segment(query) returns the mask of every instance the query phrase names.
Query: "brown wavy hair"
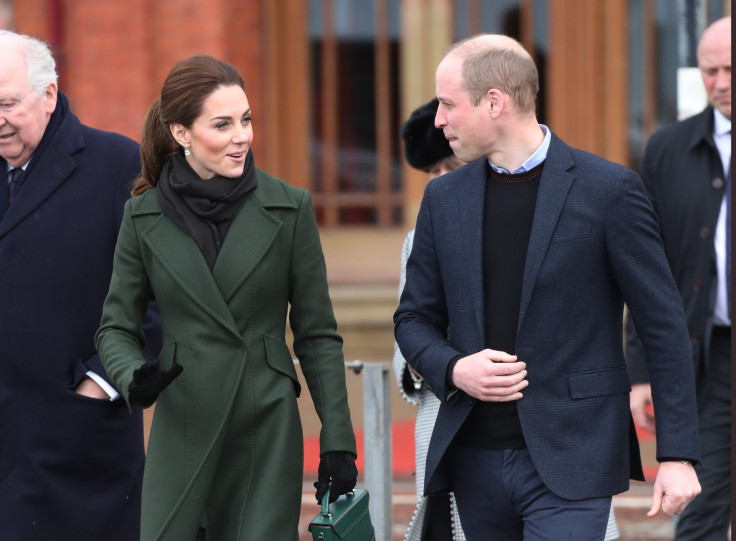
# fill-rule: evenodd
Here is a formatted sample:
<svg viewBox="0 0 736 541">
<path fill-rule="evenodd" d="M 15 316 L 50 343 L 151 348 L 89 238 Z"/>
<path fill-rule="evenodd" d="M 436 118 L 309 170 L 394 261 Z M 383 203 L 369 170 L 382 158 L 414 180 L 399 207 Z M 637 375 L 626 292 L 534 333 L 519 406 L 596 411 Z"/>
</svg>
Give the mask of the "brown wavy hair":
<svg viewBox="0 0 736 541">
<path fill-rule="evenodd" d="M 164 161 L 182 150 L 170 131 L 170 124 L 180 124 L 189 128 L 201 113 L 205 100 L 220 87 L 238 86 L 245 90 L 242 78 L 232 66 L 209 55 L 198 55 L 177 62 L 167 76 L 162 87 L 160 98 L 156 99 L 149 108 L 144 121 L 141 137 L 140 152 L 142 167 L 140 176 L 135 180 L 131 193 L 135 196 L 144 193 L 157 185 Z"/>
</svg>

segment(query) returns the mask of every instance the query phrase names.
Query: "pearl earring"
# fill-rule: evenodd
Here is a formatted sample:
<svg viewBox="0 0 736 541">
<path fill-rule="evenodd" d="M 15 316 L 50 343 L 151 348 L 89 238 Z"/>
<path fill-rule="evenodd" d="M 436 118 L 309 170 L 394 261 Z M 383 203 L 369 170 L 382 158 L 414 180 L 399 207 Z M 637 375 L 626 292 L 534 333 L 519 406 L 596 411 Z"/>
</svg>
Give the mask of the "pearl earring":
<svg viewBox="0 0 736 541">
<path fill-rule="evenodd" d="M 185 156 L 189 156 L 191 153 L 189 147 L 185 147 L 184 150 L 184 152 Z"/>
</svg>

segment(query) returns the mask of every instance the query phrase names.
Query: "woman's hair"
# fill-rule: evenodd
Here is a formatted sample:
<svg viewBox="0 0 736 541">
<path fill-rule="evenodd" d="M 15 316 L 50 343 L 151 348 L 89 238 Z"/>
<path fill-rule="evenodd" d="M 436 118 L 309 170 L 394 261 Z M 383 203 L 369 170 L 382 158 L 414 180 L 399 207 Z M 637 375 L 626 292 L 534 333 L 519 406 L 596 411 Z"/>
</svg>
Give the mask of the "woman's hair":
<svg viewBox="0 0 736 541">
<path fill-rule="evenodd" d="M 220 87 L 238 86 L 244 89 L 243 80 L 233 67 L 208 55 L 197 55 L 176 63 L 167 76 L 162 87 L 160 98 L 155 100 L 149 109 L 144 120 L 141 138 L 140 151 L 142 166 L 141 173 L 132 190 L 132 195 L 139 195 L 156 186 L 164 163 L 169 158 L 181 149 L 170 131 L 170 124 L 180 124 L 189 129 L 201 113 L 205 100 Z"/>
<path fill-rule="evenodd" d="M 446 168 L 451 171 L 456 169 L 460 167 L 465 164 L 455 155 L 453 154 L 444 158 L 443 157 L 443 162 Z"/>
<path fill-rule="evenodd" d="M 35 38 L 25 35 L 16 33 L 6 30 L 0 30 L 0 42 L 11 43 L 16 46 L 23 55 L 25 59 L 27 68 L 27 79 L 29 84 L 33 90 L 38 96 L 42 96 L 50 83 L 57 84 L 57 74 L 55 70 L 55 61 L 51 52 L 47 44 Z"/>
<path fill-rule="evenodd" d="M 440 159 L 436 162 L 420 169 L 426 173 L 430 173 L 433 168 L 437 163 L 441 163 L 447 171 L 452 171 L 464 165 L 466 163 L 462 161 L 454 154 L 450 154 L 450 155 Z"/>
</svg>

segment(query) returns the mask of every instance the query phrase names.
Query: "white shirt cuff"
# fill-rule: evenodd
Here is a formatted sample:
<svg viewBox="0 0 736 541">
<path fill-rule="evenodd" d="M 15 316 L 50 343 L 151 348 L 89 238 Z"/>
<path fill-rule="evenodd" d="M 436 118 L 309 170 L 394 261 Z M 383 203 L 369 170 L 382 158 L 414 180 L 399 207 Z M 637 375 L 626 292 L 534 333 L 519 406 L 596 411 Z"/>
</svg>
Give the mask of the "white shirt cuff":
<svg viewBox="0 0 736 541">
<path fill-rule="evenodd" d="M 120 397 L 120 394 L 106 381 L 99 375 L 92 371 L 87 371 L 85 375 L 93 380 L 108 394 L 110 401 L 114 401 Z"/>
</svg>

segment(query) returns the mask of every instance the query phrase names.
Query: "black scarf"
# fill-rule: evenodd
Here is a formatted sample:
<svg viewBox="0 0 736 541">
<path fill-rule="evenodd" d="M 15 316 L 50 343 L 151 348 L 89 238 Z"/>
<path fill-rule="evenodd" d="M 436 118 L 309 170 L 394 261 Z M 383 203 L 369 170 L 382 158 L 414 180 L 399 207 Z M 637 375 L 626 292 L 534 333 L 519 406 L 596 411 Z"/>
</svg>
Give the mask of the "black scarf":
<svg viewBox="0 0 736 541">
<path fill-rule="evenodd" d="M 248 150 L 243 173 L 239 178 L 228 178 L 217 175 L 205 180 L 198 176 L 179 152 L 164 163 L 158 185 L 157 199 L 164 214 L 181 229 L 192 237 L 199 247 L 210 269 L 214 267 L 222 242 L 231 224 L 250 194 L 258 186 L 252 151 Z"/>
</svg>

